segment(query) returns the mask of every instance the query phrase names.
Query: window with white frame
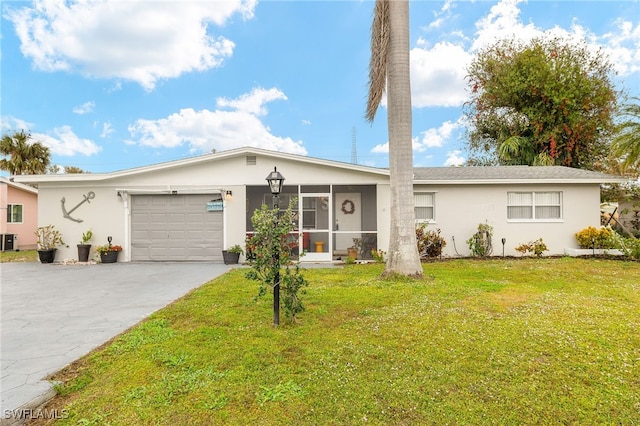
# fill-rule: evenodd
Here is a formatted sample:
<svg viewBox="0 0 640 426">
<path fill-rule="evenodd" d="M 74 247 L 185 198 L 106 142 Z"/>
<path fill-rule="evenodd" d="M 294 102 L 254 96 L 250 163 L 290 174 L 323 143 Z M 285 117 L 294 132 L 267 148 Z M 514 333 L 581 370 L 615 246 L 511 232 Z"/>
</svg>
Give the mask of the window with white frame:
<svg viewBox="0 0 640 426">
<path fill-rule="evenodd" d="M 510 220 L 560 220 L 562 217 L 562 192 L 508 192 L 507 218 Z"/>
<path fill-rule="evenodd" d="M 7 223 L 23 223 L 23 205 L 19 204 L 7 204 Z"/>
<path fill-rule="evenodd" d="M 428 221 L 435 221 L 435 193 L 431 192 L 414 192 L 414 208 L 416 222 L 417 221 L 423 222 Z"/>
</svg>

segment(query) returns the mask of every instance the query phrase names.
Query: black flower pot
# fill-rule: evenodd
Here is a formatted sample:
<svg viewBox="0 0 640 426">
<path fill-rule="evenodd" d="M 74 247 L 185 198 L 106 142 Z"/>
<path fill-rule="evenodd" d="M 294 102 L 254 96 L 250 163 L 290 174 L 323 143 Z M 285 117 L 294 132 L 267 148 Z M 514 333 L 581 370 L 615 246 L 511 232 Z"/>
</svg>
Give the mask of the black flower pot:
<svg viewBox="0 0 640 426">
<path fill-rule="evenodd" d="M 235 253 L 224 250 L 222 251 L 224 264 L 238 264 L 239 262 L 240 253 Z"/>
<path fill-rule="evenodd" d="M 38 250 L 39 259 L 41 263 L 53 263 L 55 258 L 55 256 L 57 249 L 53 248 L 55 249 L 42 250 Z"/>
<path fill-rule="evenodd" d="M 121 252 L 117 251 L 111 251 L 104 253 L 100 253 L 100 258 L 102 263 L 115 263 L 117 262 L 118 254 Z"/>
<path fill-rule="evenodd" d="M 89 244 L 79 244 L 77 245 L 78 253 L 78 261 L 81 262 L 88 262 L 90 251 L 91 245 Z"/>
</svg>

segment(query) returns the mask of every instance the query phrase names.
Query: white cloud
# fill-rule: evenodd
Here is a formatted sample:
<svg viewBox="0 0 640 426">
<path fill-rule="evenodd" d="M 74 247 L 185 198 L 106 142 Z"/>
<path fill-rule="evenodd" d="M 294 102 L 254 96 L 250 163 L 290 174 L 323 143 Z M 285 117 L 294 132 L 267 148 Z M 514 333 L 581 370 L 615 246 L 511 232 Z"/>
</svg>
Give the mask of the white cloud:
<svg viewBox="0 0 640 426">
<path fill-rule="evenodd" d="M 108 122 L 104 122 L 102 128 L 102 132 L 100 133 L 100 137 L 103 138 L 105 138 L 114 132 L 113 131 L 112 124 Z"/>
<path fill-rule="evenodd" d="M 46 134 L 36 133 L 32 134 L 33 140 L 37 141 L 50 148 L 52 154 L 64 156 L 73 156 L 77 154 L 88 156 L 96 154 L 102 150 L 102 148 L 90 140 L 79 138 L 73 131 L 70 126 L 63 126 L 54 129 L 55 137 Z"/>
<path fill-rule="evenodd" d="M 492 6 L 487 14 L 475 22 L 475 34 L 463 34 L 459 28 L 452 28 L 448 23 L 453 5 L 448 2 L 435 15 L 436 20 L 422 28 L 429 37 L 420 36 L 415 46 L 411 51 L 411 69 L 412 101 L 414 107 L 460 107 L 468 98 L 466 91 L 466 79 L 467 69 L 476 53 L 502 39 L 509 38 L 527 42 L 534 38 L 543 37 L 560 37 L 575 43 L 584 42 L 594 51 L 601 48 L 607 54 L 615 70 L 623 77 L 640 71 L 640 23 L 631 21 L 627 18 L 618 20 L 614 31 L 599 36 L 575 22 L 567 29 L 556 26 L 548 29 L 539 28 L 533 23 L 523 23 L 521 17 L 521 7 L 525 0 L 502 0 Z M 428 40 L 435 37 L 448 39 L 432 45 Z"/>
<path fill-rule="evenodd" d="M 640 72 L 640 23 L 636 23 L 635 28 L 632 22 L 620 19 L 616 23 L 619 31 L 616 33 L 607 33 L 602 38 L 605 43 L 604 50 L 608 55 L 615 68 L 621 75 L 626 76 L 633 73 Z"/>
<path fill-rule="evenodd" d="M 183 109 L 165 118 L 154 120 L 139 120 L 133 125 L 129 126 L 129 131 L 135 142 L 145 146 L 170 148 L 188 144 L 193 152 L 209 152 L 213 149 L 220 151 L 246 146 L 258 147 L 272 150 L 305 155 L 307 152 L 301 141 L 295 141 L 288 137 L 284 138 L 273 135 L 268 127 L 263 124 L 258 117 L 267 114 L 265 103 L 275 100 L 287 100 L 286 96 L 280 90 L 256 88 L 251 93 L 242 95 L 236 99 L 219 98 L 216 106 L 233 109 L 229 111 L 218 109 L 214 111 L 206 110 Z"/>
<path fill-rule="evenodd" d="M 503 0 L 492 6 L 488 14 L 476 22 L 476 36 L 471 47 L 471 52 L 476 52 L 493 44 L 500 39 L 509 39 L 529 40 L 542 34 L 541 30 L 537 29 L 533 23 L 525 25 L 520 21 L 520 10 L 518 4 L 527 2 L 524 0 Z"/>
<path fill-rule="evenodd" d="M 445 121 L 439 128 L 432 128 L 425 131 L 421 132 L 421 137 L 414 140 L 414 150 L 419 151 L 424 151 L 428 148 L 442 147 L 452 135 L 454 131 L 460 128 L 460 124 L 457 122 Z"/>
<path fill-rule="evenodd" d="M 3 132 L 8 131 L 12 132 L 24 130 L 25 132 L 29 132 L 33 125 L 33 123 L 28 122 L 24 120 L 10 116 L 3 116 L 1 119 L 0 126 Z"/>
<path fill-rule="evenodd" d="M 447 154 L 447 158 L 444 164 L 444 166 L 460 166 L 464 164 L 466 160 L 465 158 L 461 156 L 462 151 L 458 150 L 454 150 L 456 151 L 448 152 Z"/>
<path fill-rule="evenodd" d="M 89 101 L 79 106 L 74 107 L 73 110 L 74 113 L 81 115 L 91 112 L 94 110 L 95 104 L 93 101 Z"/>
<path fill-rule="evenodd" d="M 441 27 L 451 15 L 451 11 L 455 5 L 453 0 L 446 0 L 442 7 L 439 11 L 434 13 L 435 20 L 428 24 L 428 29 L 437 29 Z"/>
<path fill-rule="evenodd" d="M 113 1 L 94 1 L 68 2 L 45 0 L 36 0 L 33 6 L 8 10 L 5 16 L 14 23 L 17 34 L 20 39 L 22 53 L 32 60 L 35 68 L 46 71 L 60 71 L 77 72 L 87 77 L 115 78 L 137 82 L 147 90 L 153 90 L 158 80 L 177 77 L 184 73 L 205 70 L 220 66 L 224 59 L 230 57 L 235 46 L 233 42 L 222 36 L 212 34 L 210 22 L 221 28 L 236 12 L 246 19 L 252 19 L 256 0 L 236 0 L 209 2 L 155 1 L 151 6 L 147 0 Z"/>
<path fill-rule="evenodd" d="M 464 128 L 464 117 L 462 117 L 455 122 L 449 121 L 444 122 L 437 128 L 433 128 L 420 132 L 420 136 L 412 138 L 412 146 L 414 152 L 424 152 L 431 148 L 439 148 L 444 146 L 453 136 L 457 135 L 457 131 Z M 385 143 L 374 146 L 371 150 L 372 153 L 385 154 L 389 152 L 389 143 L 385 141 Z"/>
<path fill-rule="evenodd" d="M 465 77 L 467 73 L 466 69 L 472 59 L 472 55 L 465 51 L 463 46 L 447 42 L 436 43 L 431 49 L 417 47 L 411 50 L 411 72 L 412 106 L 417 107 L 442 106 L 450 107 L 462 105 L 467 98 Z"/>
<path fill-rule="evenodd" d="M 216 103 L 219 108 L 229 108 L 259 116 L 265 115 L 267 111 L 264 105 L 268 102 L 275 100 L 287 100 L 287 97 L 279 90 L 275 88 L 267 89 L 259 88 L 255 88 L 248 94 L 243 94 L 237 99 L 230 100 L 225 98 L 218 98 Z"/>
<path fill-rule="evenodd" d="M 378 154 L 382 153 L 384 154 L 389 152 L 389 143 L 387 142 L 383 144 L 379 144 L 373 147 L 371 150 L 372 153 L 378 153 Z"/>
</svg>

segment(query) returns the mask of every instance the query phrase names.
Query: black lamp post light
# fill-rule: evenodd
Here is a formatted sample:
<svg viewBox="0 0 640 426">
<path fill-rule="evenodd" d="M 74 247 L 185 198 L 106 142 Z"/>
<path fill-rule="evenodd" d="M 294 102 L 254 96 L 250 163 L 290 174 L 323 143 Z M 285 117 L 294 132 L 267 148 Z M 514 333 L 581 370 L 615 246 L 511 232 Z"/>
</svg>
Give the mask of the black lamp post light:
<svg viewBox="0 0 640 426">
<path fill-rule="evenodd" d="M 278 172 L 275 166 L 274 170 L 266 177 L 272 196 L 273 207 L 276 211 L 276 216 L 274 220 L 274 227 L 277 228 L 278 222 L 279 202 L 279 198 L 285 178 Z M 279 247 L 276 243 L 274 246 L 273 260 L 273 266 L 275 269 L 273 288 L 274 294 L 273 304 L 274 318 L 274 326 L 279 326 L 279 320 L 280 297 L 279 293 L 280 289 L 279 285 L 280 283 Z"/>
</svg>

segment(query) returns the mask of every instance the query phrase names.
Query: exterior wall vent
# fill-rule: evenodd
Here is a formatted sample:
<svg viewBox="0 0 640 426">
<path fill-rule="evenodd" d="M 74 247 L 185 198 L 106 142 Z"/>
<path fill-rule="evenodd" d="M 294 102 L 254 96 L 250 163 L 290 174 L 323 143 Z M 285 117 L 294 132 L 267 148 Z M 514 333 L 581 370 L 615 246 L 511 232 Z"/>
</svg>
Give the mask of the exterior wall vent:
<svg viewBox="0 0 640 426">
<path fill-rule="evenodd" d="M 252 166 L 257 164 L 257 157 L 254 155 L 249 155 L 247 156 L 246 157 L 246 165 Z"/>
</svg>

